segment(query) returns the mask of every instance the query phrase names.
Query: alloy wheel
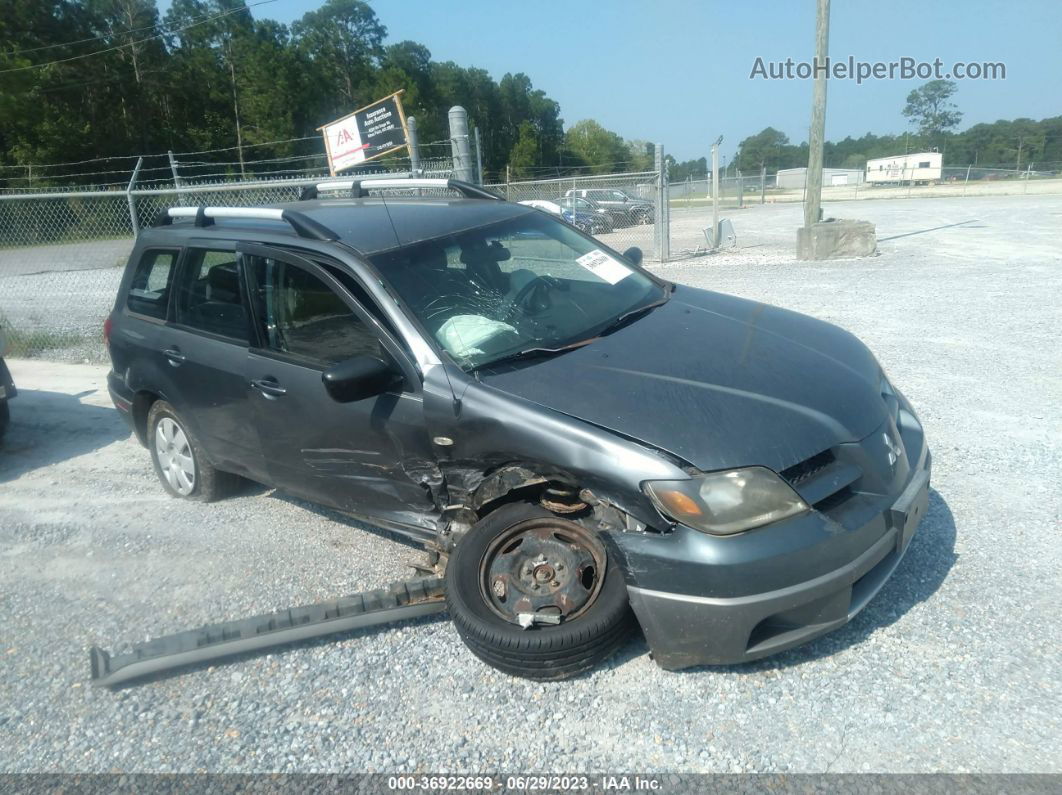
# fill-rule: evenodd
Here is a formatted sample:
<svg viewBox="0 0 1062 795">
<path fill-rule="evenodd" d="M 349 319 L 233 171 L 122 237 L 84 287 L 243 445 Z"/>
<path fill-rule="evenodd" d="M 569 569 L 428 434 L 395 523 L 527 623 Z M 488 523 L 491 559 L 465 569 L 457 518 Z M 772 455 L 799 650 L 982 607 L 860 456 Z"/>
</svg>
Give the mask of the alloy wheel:
<svg viewBox="0 0 1062 795">
<path fill-rule="evenodd" d="M 171 417 L 162 417 L 157 424 L 154 439 L 154 448 L 160 469 L 170 487 L 181 496 L 188 496 L 194 490 L 196 482 L 196 467 L 188 437 L 180 426 Z"/>
</svg>

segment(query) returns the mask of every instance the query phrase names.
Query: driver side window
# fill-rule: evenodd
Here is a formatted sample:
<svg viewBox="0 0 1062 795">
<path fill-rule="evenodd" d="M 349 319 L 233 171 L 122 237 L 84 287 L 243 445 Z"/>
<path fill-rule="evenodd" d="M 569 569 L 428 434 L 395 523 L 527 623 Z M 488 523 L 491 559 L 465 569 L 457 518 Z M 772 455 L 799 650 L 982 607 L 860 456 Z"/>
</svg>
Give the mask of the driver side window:
<svg viewBox="0 0 1062 795">
<path fill-rule="evenodd" d="M 295 358 L 312 366 L 327 367 L 361 354 L 383 356 L 383 349 L 373 330 L 361 320 L 332 288 L 314 273 L 282 260 L 263 257 L 248 257 L 256 321 L 263 348 Z"/>
</svg>

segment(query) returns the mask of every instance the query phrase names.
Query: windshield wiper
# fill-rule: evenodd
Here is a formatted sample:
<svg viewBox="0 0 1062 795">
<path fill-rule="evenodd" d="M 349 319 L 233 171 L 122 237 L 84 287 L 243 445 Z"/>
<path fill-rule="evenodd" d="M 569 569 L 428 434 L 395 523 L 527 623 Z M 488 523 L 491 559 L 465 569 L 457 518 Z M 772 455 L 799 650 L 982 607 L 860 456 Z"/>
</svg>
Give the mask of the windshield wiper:
<svg viewBox="0 0 1062 795">
<path fill-rule="evenodd" d="M 515 352 L 503 355 L 492 360 L 472 366 L 467 372 L 473 372 L 496 365 L 515 361 L 547 356 L 566 352 L 588 344 L 597 337 L 580 340 L 570 344 L 555 348 L 537 347 L 519 350 Z"/>
<path fill-rule="evenodd" d="M 599 331 L 597 336 L 604 336 L 619 329 L 652 310 L 662 305 L 668 301 L 670 296 L 666 295 L 658 300 L 629 311 L 619 316 L 604 327 Z"/>
</svg>

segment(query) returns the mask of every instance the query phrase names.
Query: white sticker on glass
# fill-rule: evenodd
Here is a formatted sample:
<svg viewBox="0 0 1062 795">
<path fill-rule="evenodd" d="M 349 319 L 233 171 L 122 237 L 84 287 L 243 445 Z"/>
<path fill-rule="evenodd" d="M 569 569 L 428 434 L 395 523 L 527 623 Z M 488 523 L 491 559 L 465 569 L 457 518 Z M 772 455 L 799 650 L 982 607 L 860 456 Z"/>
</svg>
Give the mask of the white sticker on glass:
<svg viewBox="0 0 1062 795">
<path fill-rule="evenodd" d="M 605 281 L 613 285 L 630 275 L 633 271 L 629 267 L 618 261 L 599 249 L 596 249 L 576 259 L 578 264 Z"/>
</svg>

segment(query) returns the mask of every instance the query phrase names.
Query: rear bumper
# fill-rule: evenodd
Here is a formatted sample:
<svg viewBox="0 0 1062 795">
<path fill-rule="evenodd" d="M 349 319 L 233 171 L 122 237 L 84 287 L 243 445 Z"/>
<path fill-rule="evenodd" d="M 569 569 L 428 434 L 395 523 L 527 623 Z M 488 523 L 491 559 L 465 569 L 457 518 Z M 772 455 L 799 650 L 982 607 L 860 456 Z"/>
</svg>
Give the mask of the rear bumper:
<svg viewBox="0 0 1062 795">
<path fill-rule="evenodd" d="M 924 467 L 912 471 L 899 496 L 858 528 L 845 531 L 814 511 L 804 518 L 802 525 L 786 529 L 791 538 L 816 533 L 815 522 L 824 541 L 808 548 L 774 556 L 789 570 L 787 576 L 761 565 L 758 578 L 746 576 L 730 585 L 742 595 L 704 594 L 728 567 L 718 539 L 683 527 L 681 564 L 672 556 L 654 556 L 649 543 L 636 550 L 624 544 L 630 600 L 658 665 L 669 670 L 693 666 L 743 663 L 789 649 L 844 625 L 865 607 L 897 568 L 927 508 L 930 472 L 928 455 L 924 456 Z M 670 565 L 669 577 L 682 584 L 682 592 L 639 584 L 639 580 L 660 582 L 660 565 Z M 766 590 L 754 589 L 769 582 L 786 584 Z M 833 558 L 828 570 L 822 570 L 823 558 Z M 749 578 L 755 580 L 752 593 L 745 592 Z M 839 549 L 844 562 L 837 565 L 834 555 Z M 674 542 L 658 537 L 657 544 Z"/>
<path fill-rule="evenodd" d="M 112 371 L 107 375 L 108 391 L 112 401 L 119 413 L 127 422 L 134 431 L 136 430 L 132 409 L 134 395 L 121 378 Z"/>
</svg>

